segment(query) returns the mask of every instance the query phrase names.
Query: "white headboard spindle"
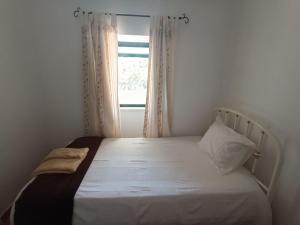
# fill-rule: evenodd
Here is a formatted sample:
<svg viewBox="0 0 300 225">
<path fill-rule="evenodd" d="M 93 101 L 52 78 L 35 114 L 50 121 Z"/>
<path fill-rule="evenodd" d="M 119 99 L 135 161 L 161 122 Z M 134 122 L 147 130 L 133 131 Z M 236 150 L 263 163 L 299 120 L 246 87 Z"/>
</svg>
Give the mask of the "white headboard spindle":
<svg viewBox="0 0 300 225">
<path fill-rule="evenodd" d="M 281 160 L 281 148 L 280 143 L 276 137 L 274 136 L 265 128 L 259 123 L 240 112 L 227 108 L 217 108 L 217 114 L 223 116 L 225 124 L 230 127 L 229 122 L 230 118 L 234 118 L 231 128 L 238 132 L 238 129 L 240 125 L 242 120 L 246 121 L 245 125 L 245 129 L 240 129 L 244 132 L 239 132 L 240 133 L 245 136 L 251 140 L 255 142 L 251 136 L 251 134 L 254 128 L 259 130 L 260 136 L 257 145 L 257 151 L 253 155 L 253 160 L 254 160 L 250 169 L 251 173 L 255 176 L 256 181 L 265 192 L 270 201 L 272 200 L 272 194 L 274 190 L 274 184 L 278 173 L 279 167 Z M 273 146 L 272 150 L 275 155 L 275 160 L 273 168 L 271 172 L 269 182 L 263 182 L 257 174 L 256 175 L 257 166 L 261 157 L 263 156 L 264 152 L 264 143 L 267 138 L 273 141 Z"/>
</svg>

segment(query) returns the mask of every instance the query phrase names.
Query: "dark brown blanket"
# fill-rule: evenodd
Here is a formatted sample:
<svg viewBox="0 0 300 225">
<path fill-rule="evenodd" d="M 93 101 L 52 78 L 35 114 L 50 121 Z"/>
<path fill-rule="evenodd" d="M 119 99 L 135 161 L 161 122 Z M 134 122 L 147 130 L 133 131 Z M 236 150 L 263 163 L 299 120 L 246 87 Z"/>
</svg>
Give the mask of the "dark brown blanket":
<svg viewBox="0 0 300 225">
<path fill-rule="evenodd" d="M 15 225 L 72 225 L 73 204 L 73 200 L 76 192 L 95 155 L 103 139 L 99 137 L 82 137 L 75 140 L 69 145 L 66 147 L 79 148 L 88 147 L 90 150 L 87 156 L 74 174 L 44 174 L 40 175 L 25 189 L 15 205 Z"/>
</svg>

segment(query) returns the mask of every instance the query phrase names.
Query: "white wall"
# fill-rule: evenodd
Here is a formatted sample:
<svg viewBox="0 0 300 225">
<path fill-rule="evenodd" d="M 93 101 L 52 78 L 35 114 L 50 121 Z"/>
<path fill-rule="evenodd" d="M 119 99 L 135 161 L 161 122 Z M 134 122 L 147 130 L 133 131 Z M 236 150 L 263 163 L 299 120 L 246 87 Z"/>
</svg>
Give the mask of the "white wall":
<svg viewBox="0 0 300 225">
<path fill-rule="evenodd" d="M 176 59 L 175 99 L 174 120 L 174 135 L 196 135 L 202 133 L 208 124 L 208 119 L 212 108 L 216 105 L 221 84 L 220 80 L 225 66 L 225 54 L 227 37 L 229 30 L 229 19 L 232 13 L 232 0 L 191 0 L 187 1 L 177 0 L 87 0 L 73 1 L 69 0 L 61 1 L 57 0 L 51 1 L 42 0 L 37 2 L 36 10 L 38 15 L 39 27 L 38 41 L 40 52 L 40 72 L 46 85 L 44 89 L 46 93 L 47 113 L 47 120 L 46 125 L 49 133 L 51 146 L 61 145 L 70 139 L 83 134 L 82 107 L 81 57 L 80 26 L 80 21 L 72 17 L 72 11 L 78 6 L 88 10 L 105 11 L 118 13 L 179 15 L 185 11 L 191 20 L 190 25 L 180 24 L 177 47 L 178 53 Z M 131 130 L 123 136 L 142 136 L 141 128 L 133 129 L 139 133 L 132 133 L 131 127 L 135 124 L 143 124 L 143 111 L 139 111 L 139 115 L 135 117 L 128 116 L 122 123 L 123 130 Z M 129 113 L 122 111 L 122 118 Z"/>
<path fill-rule="evenodd" d="M 36 22 L 36 36 L 34 40 L 38 50 L 37 54 L 38 58 L 37 65 L 43 84 L 43 91 L 45 95 L 44 104 L 46 118 L 44 124 L 47 134 L 49 146 L 50 148 L 64 145 L 75 138 L 83 135 L 83 101 L 82 92 L 83 88 L 81 68 L 81 39 L 80 22 L 74 18 L 72 14 L 74 9 L 79 5 L 78 1 L 70 0 L 55 0 L 51 1 L 45 0 L 35 0 L 34 10 Z"/>
<path fill-rule="evenodd" d="M 41 81 L 40 77 L 37 73 L 35 65 L 36 58 L 34 42 L 32 42 L 34 35 L 32 27 L 33 22 L 32 11 L 33 4 L 32 1 L 15 0 L 2 0 L 0 3 L 0 141 L 1 145 L 0 156 L 0 212 L 7 206 L 30 175 L 30 171 L 34 168 L 45 152 L 45 142 L 43 132 L 42 102 L 43 100 Z"/>
<path fill-rule="evenodd" d="M 143 129 L 144 123 L 143 125 L 144 119 L 144 114 L 145 110 L 142 108 L 122 108 L 121 111 L 121 132 L 124 137 L 141 137 L 143 134 Z"/>
<path fill-rule="evenodd" d="M 241 21 L 237 25 L 233 41 L 236 45 L 230 58 L 232 58 L 232 63 L 228 65 L 230 69 L 223 83 L 224 97 L 222 103 L 225 105 L 231 105 L 246 112 L 257 116 L 270 126 L 271 130 L 281 139 L 284 149 L 284 160 L 278 186 L 278 190 L 273 204 L 274 212 L 274 224 L 287 225 L 293 225 L 300 224 L 300 179 L 299 175 L 300 167 L 300 124 L 299 120 L 300 104 L 299 98 L 300 96 L 300 16 L 300 1 L 294 0 L 244 0 L 238 2 L 239 5 L 237 21 Z"/>
</svg>

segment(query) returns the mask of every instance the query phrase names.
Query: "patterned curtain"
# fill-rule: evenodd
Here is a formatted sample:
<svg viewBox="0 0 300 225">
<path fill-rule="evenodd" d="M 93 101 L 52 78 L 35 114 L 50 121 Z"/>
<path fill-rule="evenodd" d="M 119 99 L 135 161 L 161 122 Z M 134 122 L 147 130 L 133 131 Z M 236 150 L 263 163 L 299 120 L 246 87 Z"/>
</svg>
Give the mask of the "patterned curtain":
<svg viewBox="0 0 300 225">
<path fill-rule="evenodd" d="M 89 135 L 97 135 L 107 137 L 120 137 L 120 118 L 118 96 L 118 82 L 117 65 L 118 53 L 117 30 L 116 15 L 97 14 L 90 15 L 83 15 L 82 32 L 83 49 L 82 47 L 83 59 L 84 87 L 84 98 L 85 110 L 84 114 L 85 120 L 85 133 Z"/>
<path fill-rule="evenodd" d="M 176 23 L 177 19 L 168 17 L 158 16 L 151 17 L 150 34 L 150 48 L 148 72 L 148 79 L 147 94 L 144 123 L 144 137 L 155 137 L 170 136 L 171 132 L 173 104 L 173 77 L 174 65 L 175 33 Z"/>
</svg>

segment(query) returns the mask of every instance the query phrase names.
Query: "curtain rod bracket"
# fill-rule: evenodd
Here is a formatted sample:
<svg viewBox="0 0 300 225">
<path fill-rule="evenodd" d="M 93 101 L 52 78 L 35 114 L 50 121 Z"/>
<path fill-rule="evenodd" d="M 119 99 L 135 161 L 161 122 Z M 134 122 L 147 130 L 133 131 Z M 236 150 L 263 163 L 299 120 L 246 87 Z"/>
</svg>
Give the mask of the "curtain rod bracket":
<svg viewBox="0 0 300 225">
<path fill-rule="evenodd" d="M 73 15 L 76 19 L 79 15 L 81 11 L 84 16 L 86 12 L 79 7 L 77 7 L 76 10 L 73 11 Z M 89 11 L 91 12 L 88 12 L 88 14 L 92 14 L 94 12 Z"/>
</svg>

